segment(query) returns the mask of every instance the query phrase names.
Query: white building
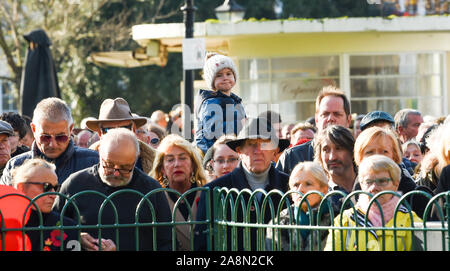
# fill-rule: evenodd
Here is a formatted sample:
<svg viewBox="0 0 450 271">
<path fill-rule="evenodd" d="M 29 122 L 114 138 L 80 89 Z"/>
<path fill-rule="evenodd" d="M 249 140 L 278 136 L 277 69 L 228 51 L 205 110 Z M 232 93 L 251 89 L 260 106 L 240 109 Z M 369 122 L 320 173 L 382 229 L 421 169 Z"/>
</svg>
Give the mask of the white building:
<svg viewBox="0 0 450 271">
<path fill-rule="evenodd" d="M 419 16 L 417 17 L 395 17 L 391 19 L 378 18 L 349 18 L 306 20 L 281 20 L 243 21 L 235 23 L 202 22 L 194 24 L 194 38 L 205 38 L 207 51 L 216 51 L 231 56 L 239 67 L 240 80 L 236 89 L 237 94 L 242 97 L 245 104 L 276 104 L 285 122 L 299 121 L 314 115 L 314 100 L 319 90 L 325 85 L 334 84 L 346 92 L 351 101 L 352 112 L 360 114 L 375 110 L 383 110 L 393 114 L 402 108 L 416 108 L 426 115 L 440 116 L 448 114 L 450 82 L 450 16 Z M 132 30 L 133 39 L 144 47 L 150 44 L 159 43 L 162 49 L 171 52 L 181 52 L 181 46 L 184 35 L 184 24 L 178 23 L 169 24 L 147 24 L 134 26 Z M 199 81 L 195 83 L 196 88 L 204 87 L 203 82 Z M 258 112 L 248 112 L 252 115 Z"/>
</svg>

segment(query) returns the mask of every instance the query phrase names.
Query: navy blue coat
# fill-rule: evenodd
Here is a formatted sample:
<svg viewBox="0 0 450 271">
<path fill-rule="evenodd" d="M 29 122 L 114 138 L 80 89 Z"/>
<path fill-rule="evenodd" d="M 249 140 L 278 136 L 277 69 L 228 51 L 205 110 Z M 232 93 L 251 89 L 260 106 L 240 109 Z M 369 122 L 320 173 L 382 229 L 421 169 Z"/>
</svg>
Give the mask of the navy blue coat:
<svg viewBox="0 0 450 271">
<path fill-rule="evenodd" d="M 73 173 L 99 163 L 99 156 L 98 152 L 88 149 L 75 146 L 71 139 L 67 148 L 60 156 L 55 159 L 51 159 L 47 157 L 40 151 L 35 142 L 33 144 L 31 150 L 10 159 L 7 163 L 4 169 L 3 174 L 0 180 L 0 184 L 10 185 L 12 179 L 11 170 L 23 164 L 26 159 L 41 158 L 55 164 L 57 177 L 60 184 L 66 180 L 69 175 Z"/>
<path fill-rule="evenodd" d="M 211 192 L 210 202 L 211 210 L 211 218 L 214 219 L 213 193 L 214 187 L 225 187 L 229 189 L 235 188 L 240 191 L 244 189 L 251 189 L 246 178 L 241 162 L 232 172 L 213 181 L 205 185 L 204 187 L 209 187 Z M 274 163 L 271 163 L 271 167 L 269 171 L 269 184 L 265 187 L 265 191 L 268 192 L 275 189 L 280 190 L 283 194 L 288 191 L 289 176 L 275 168 Z M 194 244 L 195 250 L 207 250 L 207 233 L 204 233 L 208 226 L 205 224 L 199 224 L 194 228 L 195 233 Z M 202 221 L 206 220 L 206 192 L 203 192 L 199 202 L 197 214 L 197 221 Z M 243 228 L 238 228 L 238 249 L 243 251 Z M 256 250 L 256 229 L 252 227 L 251 234 L 251 246 L 252 250 Z M 270 209 L 267 205 L 264 215 L 264 223 L 268 223 L 272 218 L 270 214 Z M 250 208 L 250 223 L 256 223 L 256 208 Z M 231 227 L 228 227 L 227 239 L 227 249 L 231 251 Z M 277 208 L 281 198 L 279 195 L 271 195 L 275 209 Z M 231 210 L 227 210 L 228 217 L 226 219 L 231 222 Z M 242 213 L 238 213 L 238 221 L 242 221 Z M 247 204 L 248 202 L 249 196 L 245 196 L 244 199 Z M 259 204 L 261 208 L 262 200 L 258 200 Z"/>
<path fill-rule="evenodd" d="M 197 146 L 205 153 L 214 143 L 219 137 L 225 134 L 233 134 L 237 135 L 242 128 L 242 121 L 246 116 L 244 108 L 241 102 L 241 98 L 232 93 L 228 96 L 219 91 L 200 90 L 196 103 L 196 128 L 195 141 Z"/>
</svg>

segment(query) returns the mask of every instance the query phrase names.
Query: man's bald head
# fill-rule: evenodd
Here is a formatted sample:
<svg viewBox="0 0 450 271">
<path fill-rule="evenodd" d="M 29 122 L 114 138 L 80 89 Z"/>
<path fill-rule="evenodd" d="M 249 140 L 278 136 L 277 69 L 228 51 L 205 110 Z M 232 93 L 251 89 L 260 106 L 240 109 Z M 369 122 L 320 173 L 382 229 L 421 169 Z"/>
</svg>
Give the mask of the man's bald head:
<svg viewBox="0 0 450 271">
<path fill-rule="evenodd" d="M 100 157 L 108 153 L 114 152 L 116 153 L 131 152 L 135 153 L 135 159 L 139 156 L 140 151 L 139 147 L 139 143 L 137 139 L 135 134 L 129 130 L 124 128 L 118 128 L 109 130 L 106 134 L 102 136 L 100 143 L 99 150 Z"/>
</svg>

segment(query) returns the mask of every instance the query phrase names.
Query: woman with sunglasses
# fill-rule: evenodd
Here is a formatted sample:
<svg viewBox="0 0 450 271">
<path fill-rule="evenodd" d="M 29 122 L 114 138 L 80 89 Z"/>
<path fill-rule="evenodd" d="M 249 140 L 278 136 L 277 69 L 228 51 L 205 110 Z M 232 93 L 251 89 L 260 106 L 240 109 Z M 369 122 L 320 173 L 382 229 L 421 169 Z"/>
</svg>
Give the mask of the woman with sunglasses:
<svg viewBox="0 0 450 271">
<path fill-rule="evenodd" d="M 20 167 L 13 170 L 13 186 L 20 191 L 25 194 L 28 198 L 32 199 L 30 217 L 25 227 L 37 227 L 41 225 L 40 218 L 42 215 L 42 226 L 48 227 L 51 226 L 71 226 L 76 225 L 75 221 L 65 217 L 63 219 L 63 225 L 60 224 L 60 215 L 52 210 L 52 207 L 60 187 L 58 183 L 57 176 L 55 172 L 56 166 L 40 158 L 36 158 L 25 161 Z M 48 251 L 61 250 L 61 245 L 63 250 L 80 250 L 80 246 L 77 240 L 77 234 L 75 230 L 65 230 L 63 232 L 56 228 L 43 231 L 43 237 L 40 230 L 29 230 L 25 232 L 31 240 L 32 250 L 37 251 L 41 250 Z"/>
<path fill-rule="evenodd" d="M 364 193 L 359 194 L 358 200 L 355 206 L 346 210 L 334 219 L 334 226 L 339 227 L 358 227 L 358 230 L 350 230 L 330 229 L 325 250 L 366 251 L 407 251 L 420 249 L 411 230 L 381 230 L 380 227 L 389 228 L 412 227 L 414 222 L 421 222 L 421 220 L 414 212 L 410 210 L 401 202 L 399 206 L 399 194 L 392 194 L 397 192 L 400 182 L 401 171 L 396 162 L 384 155 L 375 155 L 364 158 L 359 166 L 358 177 L 361 188 Z M 370 203 L 374 197 L 373 204 Z"/>
</svg>

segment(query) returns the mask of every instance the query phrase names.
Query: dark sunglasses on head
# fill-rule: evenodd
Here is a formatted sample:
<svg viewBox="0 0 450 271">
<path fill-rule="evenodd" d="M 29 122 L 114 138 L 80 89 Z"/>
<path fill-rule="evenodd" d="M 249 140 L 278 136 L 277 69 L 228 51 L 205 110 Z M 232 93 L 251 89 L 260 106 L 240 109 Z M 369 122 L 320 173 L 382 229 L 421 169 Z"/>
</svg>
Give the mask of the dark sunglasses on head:
<svg viewBox="0 0 450 271">
<path fill-rule="evenodd" d="M 154 145 L 158 144 L 160 141 L 160 139 L 158 138 L 152 138 L 150 141 L 151 144 Z"/>
<path fill-rule="evenodd" d="M 50 192 L 52 189 L 56 192 L 58 192 L 60 189 L 61 184 L 53 185 L 47 182 L 26 182 L 24 183 L 29 184 L 42 185 L 43 189 L 43 192 Z"/>
<path fill-rule="evenodd" d="M 53 136 L 53 135 L 44 134 L 40 136 L 40 142 L 45 144 L 49 144 L 51 141 L 52 137 L 54 137 L 56 142 L 59 143 L 64 143 L 68 141 L 69 137 L 66 135 L 57 135 Z"/>
<path fill-rule="evenodd" d="M 101 128 L 102 134 L 106 134 L 109 130 L 119 128 L 125 128 L 129 130 L 132 130 L 132 124 L 126 126 L 110 127 L 103 127 Z"/>
</svg>

